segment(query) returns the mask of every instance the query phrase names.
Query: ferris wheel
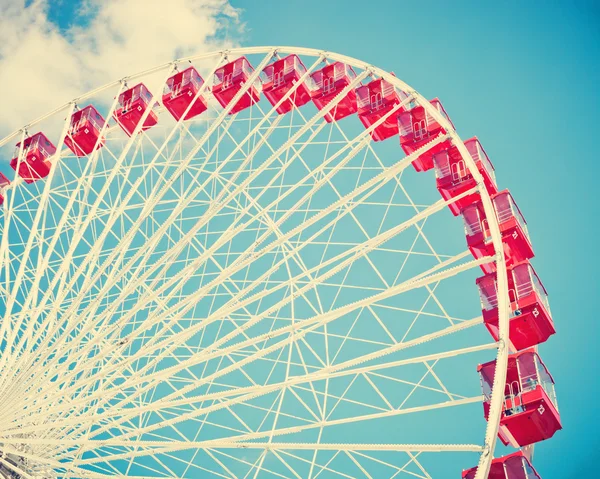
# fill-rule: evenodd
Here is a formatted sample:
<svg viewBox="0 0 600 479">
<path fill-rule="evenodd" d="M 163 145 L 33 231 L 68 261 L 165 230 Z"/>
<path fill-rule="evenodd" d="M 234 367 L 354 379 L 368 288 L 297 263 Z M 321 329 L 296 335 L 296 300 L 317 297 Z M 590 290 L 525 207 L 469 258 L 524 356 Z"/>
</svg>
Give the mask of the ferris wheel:
<svg viewBox="0 0 600 479">
<path fill-rule="evenodd" d="M 545 289 L 532 266 L 533 250 L 522 214 L 508 191 L 499 189 L 489 157 L 477 137 L 462 141 L 439 99 L 430 101 L 391 73 L 344 55 L 304 48 L 260 47 L 234 49 L 181 59 L 114 82 L 82 96 L 1 140 L 0 222 L 0 478 L 397 478 L 540 479 L 533 466 L 532 445 L 551 437 L 561 426 L 552 378 L 536 349 L 555 332 Z"/>
</svg>

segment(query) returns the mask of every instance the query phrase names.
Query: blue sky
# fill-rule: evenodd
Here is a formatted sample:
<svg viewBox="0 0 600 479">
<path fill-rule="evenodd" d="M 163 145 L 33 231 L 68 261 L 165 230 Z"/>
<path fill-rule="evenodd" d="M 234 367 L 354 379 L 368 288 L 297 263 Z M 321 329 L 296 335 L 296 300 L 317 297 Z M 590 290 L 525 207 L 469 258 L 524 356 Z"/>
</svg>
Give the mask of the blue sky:
<svg viewBox="0 0 600 479">
<path fill-rule="evenodd" d="M 325 49 L 353 56 L 391 71 L 428 97 L 440 97 L 463 139 L 477 134 L 495 164 L 499 185 L 511 189 L 528 222 L 536 253 L 535 265 L 548 290 L 558 333 L 539 349 L 556 381 L 564 429 L 550 441 L 536 447 L 535 464 L 544 479 L 594 477 L 596 453 L 600 448 L 594 404 L 600 392 L 597 375 L 599 330 L 595 315 L 598 287 L 597 217 L 599 200 L 597 182 L 600 170 L 597 164 L 593 115 L 599 110 L 600 5 L 592 1 L 560 2 L 501 2 L 450 1 L 408 2 L 381 0 L 375 3 L 346 0 L 325 1 L 232 0 L 232 5 L 241 9 L 242 34 L 239 25 L 225 36 L 244 45 L 295 45 Z M 76 0 L 61 0 L 51 4 L 48 19 L 64 32 L 75 26 L 86 27 L 91 16 L 75 13 L 82 4 Z"/>
<path fill-rule="evenodd" d="M 600 448 L 594 404 L 600 392 L 598 377 L 598 327 L 595 302 L 599 299 L 598 278 L 597 224 L 599 199 L 597 181 L 600 171 L 596 158 L 594 115 L 599 111 L 600 6 L 593 2 L 474 2 L 458 1 L 402 2 L 386 0 L 371 4 L 357 1 L 327 2 L 309 0 L 301 2 L 262 1 L 259 8 L 251 7 L 255 2 L 237 0 L 233 4 L 245 9 L 243 17 L 248 29 L 245 44 L 295 44 L 342 52 L 390 70 L 428 97 L 440 96 L 463 139 L 477 134 L 495 164 L 499 185 L 511 189 L 529 224 L 536 254 L 535 265 L 547 288 L 558 333 L 539 349 L 556 381 L 564 429 L 535 450 L 535 464 L 544 479 L 555 479 L 597 476 L 597 452 Z"/>
</svg>

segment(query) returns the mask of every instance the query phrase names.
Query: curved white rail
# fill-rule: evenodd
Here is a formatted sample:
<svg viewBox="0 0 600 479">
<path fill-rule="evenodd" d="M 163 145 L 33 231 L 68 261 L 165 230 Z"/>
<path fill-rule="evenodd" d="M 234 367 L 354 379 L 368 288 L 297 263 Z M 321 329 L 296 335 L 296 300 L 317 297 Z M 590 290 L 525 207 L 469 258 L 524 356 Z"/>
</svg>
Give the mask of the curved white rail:
<svg viewBox="0 0 600 479">
<path fill-rule="evenodd" d="M 112 82 L 82 95 L 31 122 L 0 140 L 0 148 L 20 135 L 22 140 L 24 132 L 31 127 L 57 114 L 70 111 L 75 103 L 94 96 L 113 87 L 122 86 L 128 80 L 132 80 L 165 70 L 170 74 L 173 68 L 181 63 L 220 57 L 222 62 L 230 56 L 235 57 L 243 55 L 258 54 L 292 53 L 342 62 L 382 78 L 413 97 L 418 104 L 423 106 L 432 117 L 445 129 L 462 156 L 469 171 L 477 183 L 486 216 L 488 220 L 493 245 L 496 253 L 499 319 L 499 335 L 496 370 L 490 404 L 490 409 L 484 442 L 481 448 L 470 446 L 470 450 L 481 451 L 476 479 L 483 479 L 487 478 L 492 460 L 501 417 L 509 350 L 508 345 L 509 304 L 507 276 L 500 229 L 490 196 L 484 185 L 483 179 L 465 145 L 448 120 L 418 92 L 393 74 L 367 63 L 348 56 L 316 49 L 284 46 L 253 47 L 238 48 L 195 55 L 175 60 Z M 49 180 L 42 196 L 47 197 L 51 182 Z M 59 143 L 60 148 L 66 132 L 65 128 Z M 68 113 L 66 122 L 67 126 L 71 115 Z M 2 254 L 0 258 L 0 267 L 4 258 Z M 429 450 L 425 446 L 417 450 Z M 138 129 L 142 127 L 143 119 L 139 124 Z M 457 446 L 448 446 L 447 451 Z M 261 69 L 257 69 L 255 73 L 259 73 Z"/>
</svg>

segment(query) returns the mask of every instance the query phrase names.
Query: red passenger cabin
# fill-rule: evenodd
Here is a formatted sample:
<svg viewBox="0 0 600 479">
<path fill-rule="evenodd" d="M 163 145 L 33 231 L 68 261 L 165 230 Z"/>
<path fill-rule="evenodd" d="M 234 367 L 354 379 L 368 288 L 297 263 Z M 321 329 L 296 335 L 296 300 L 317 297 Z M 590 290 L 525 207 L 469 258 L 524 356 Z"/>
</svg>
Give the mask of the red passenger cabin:
<svg viewBox="0 0 600 479">
<path fill-rule="evenodd" d="M 297 55 L 293 54 L 281 59 L 280 59 L 264 68 L 261 73 L 261 77 L 263 86 L 263 93 L 270 103 L 274 106 L 288 93 L 306 72 L 306 68 Z M 276 110 L 278 114 L 285 114 L 292 110 L 294 106 L 299 107 L 305 104 L 311 100 L 311 91 L 305 81 L 298 86 L 292 95 L 280 104 Z"/>
<path fill-rule="evenodd" d="M 190 67 L 177 73 L 168 79 L 163 90 L 162 102 L 165 107 L 178 122 L 193 101 L 193 104 L 185 116 L 184 120 L 188 120 L 202 113 L 207 110 L 207 100 L 201 95 L 196 98 L 197 93 L 205 82 L 194 67 Z"/>
<path fill-rule="evenodd" d="M 234 97 L 248 80 L 254 70 L 251 65 L 245 57 L 241 57 L 227 64 L 216 70 L 214 76 L 214 85 L 212 90 L 213 94 L 223 108 L 227 107 Z M 250 86 L 246 92 L 237 102 L 229 112 L 229 114 L 235 114 L 247 108 L 256 103 L 260 100 L 260 92 L 255 84 Z"/>
<path fill-rule="evenodd" d="M 435 168 L 437 188 L 444 199 L 448 200 L 476 187 L 477 183 L 469 171 L 461 154 L 456 146 L 452 147 L 434 154 L 433 159 Z M 497 187 L 493 167 L 487 154 L 475 136 L 464 143 L 484 181 L 488 194 L 493 195 L 497 193 Z M 454 215 L 458 216 L 464 208 L 479 200 L 479 193 L 474 193 L 466 196 L 448 206 Z"/>
<path fill-rule="evenodd" d="M 10 185 L 10 181 L 6 176 L 1 173 L 0 174 L 0 206 L 3 204 L 5 199 L 2 193 L 4 188 L 9 185 Z"/>
<path fill-rule="evenodd" d="M 556 431 L 562 428 L 555 395 L 554 381 L 536 351 L 532 348 L 509 355 L 503 405 L 500 422 L 499 437 L 505 445 L 509 444 L 516 448 L 539 442 L 552 437 Z M 478 366 L 484 395 L 484 415 L 487 421 L 489 415 L 491 394 L 496 364 L 495 361 Z"/>
<path fill-rule="evenodd" d="M 532 244 L 529 238 L 525 220 L 509 191 L 505 190 L 492 196 L 492 201 L 497 217 L 500 229 L 507 265 L 512 265 L 518 262 L 530 259 L 534 256 Z M 463 209 L 462 213 L 464 220 L 468 247 L 475 258 L 494 255 L 494 250 L 490 234 L 489 225 L 480 200 Z M 495 263 L 488 263 L 480 266 L 485 273 L 495 272 Z"/>
<path fill-rule="evenodd" d="M 350 66 L 340 62 L 335 62 L 311 74 L 311 78 L 314 83 L 314 89 L 310 95 L 316 107 L 320 110 L 324 109 L 329 103 L 353 81 L 356 76 L 355 72 Z M 350 90 L 344 97 L 339 100 L 336 106 L 325 115 L 326 122 L 338 121 L 348 116 L 357 112 L 356 91 Z"/>
<path fill-rule="evenodd" d="M 494 459 L 492 460 L 490 470 L 487 479 L 542 479 L 532 465 L 529 459 L 524 455 L 522 451 L 518 451 L 512 454 Z M 462 479 L 475 479 L 477 467 L 463 471 Z"/>
<path fill-rule="evenodd" d="M 17 144 L 14 156 L 10 163 L 10 165 L 26 183 L 32 183 L 44 177 L 48 176 L 51 168 L 50 157 L 55 154 L 56 148 L 43 133 L 39 132 L 24 140 L 21 161 L 17 169 L 18 162 L 21 143 Z"/>
<path fill-rule="evenodd" d="M 114 117 L 123 130 L 130 136 L 134 133 L 147 108 L 153 107 L 150 103 L 152 99 L 152 95 L 143 83 L 141 83 L 120 94 L 118 101 L 118 107 L 114 114 Z M 142 132 L 157 124 L 158 118 L 155 112 L 151 110 L 146 118 L 142 127 Z"/>
<path fill-rule="evenodd" d="M 507 270 L 510 309 L 509 338 L 515 350 L 522 350 L 536 345 L 546 341 L 555 331 L 548 300 L 547 293 L 535 270 L 527 260 L 510 266 Z M 484 323 L 496 341 L 499 337 L 498 324 L 498 306 L 496 274 L 492 273 L 476 279 L 480 294 Z"/>
<path fill-rule="evenodd" d="M 358 115 L 365 128 L 368 128 L 388 113 L 397 105 L 407 98 L 407 94 L 398 90 L 389 82 L 381 78 L 372 81 L 365 85 L 361 86 L 356 90 L 358 110 Z M 397 115 L 404 111 L 403 106 L 394 113 L 390 115 L 377 127 L 370 133 L 374 141 L 382 141 L 398 134 L 398 124 Z"/>
<path fill-rule="evenodd" d="M 426 110 L 423 106 L 417 105 L 409 110 L 404 112 L 398 116 L 398 123 L 401 147 L 407 155 L 411 154 L 428 143 L 434 140 L 438 135 L 447 133 L 445 129 Z M 412 163 L 415 170 L 420 172 L 429 170 L 434 167 L 433 159 L 433 155 L 438 152 L 445 150 L 452 146 L 450 140 L 445 140 L 436 146 L 425 151 Z M 454 127 L 450 119 L 439 100 L 436 98 L 429 103 L 437 109 L 439 113 L 449 121 L 453 128 Z"/>
<path fill-rule="evenodd" d="M 104 138 L 98 141 L 103 125 L 104 127 L 105 120 L 92 104 L 76 112 L 72 115 L 69 129 L 64 141 L 65 144 L 76 156 L 81 157 L 88 155 L 92 152 L 97 142 L 100 149 L 104 144 Z"/>
</svg>

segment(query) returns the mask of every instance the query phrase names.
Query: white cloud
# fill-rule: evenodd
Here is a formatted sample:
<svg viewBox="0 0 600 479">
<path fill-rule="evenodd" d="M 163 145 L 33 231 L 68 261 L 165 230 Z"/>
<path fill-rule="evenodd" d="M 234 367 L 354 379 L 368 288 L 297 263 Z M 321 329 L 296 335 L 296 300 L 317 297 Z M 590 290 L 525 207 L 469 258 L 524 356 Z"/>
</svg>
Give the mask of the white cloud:
<svg viewBox="0 0 600 479">
<path fill-rule="evenodd" d="M 238 11 L 225 0 L 86 0 L 75 14 L 86 18 L 85 27 L 74 26 L 63 32 L 48 19 L 48 0 L 1 0 L 0 6 L 0 137 L 77 96 L 103 84 L 185 55 L 215 50 L 234 45 L 243 28 Z"/>
</svg>

